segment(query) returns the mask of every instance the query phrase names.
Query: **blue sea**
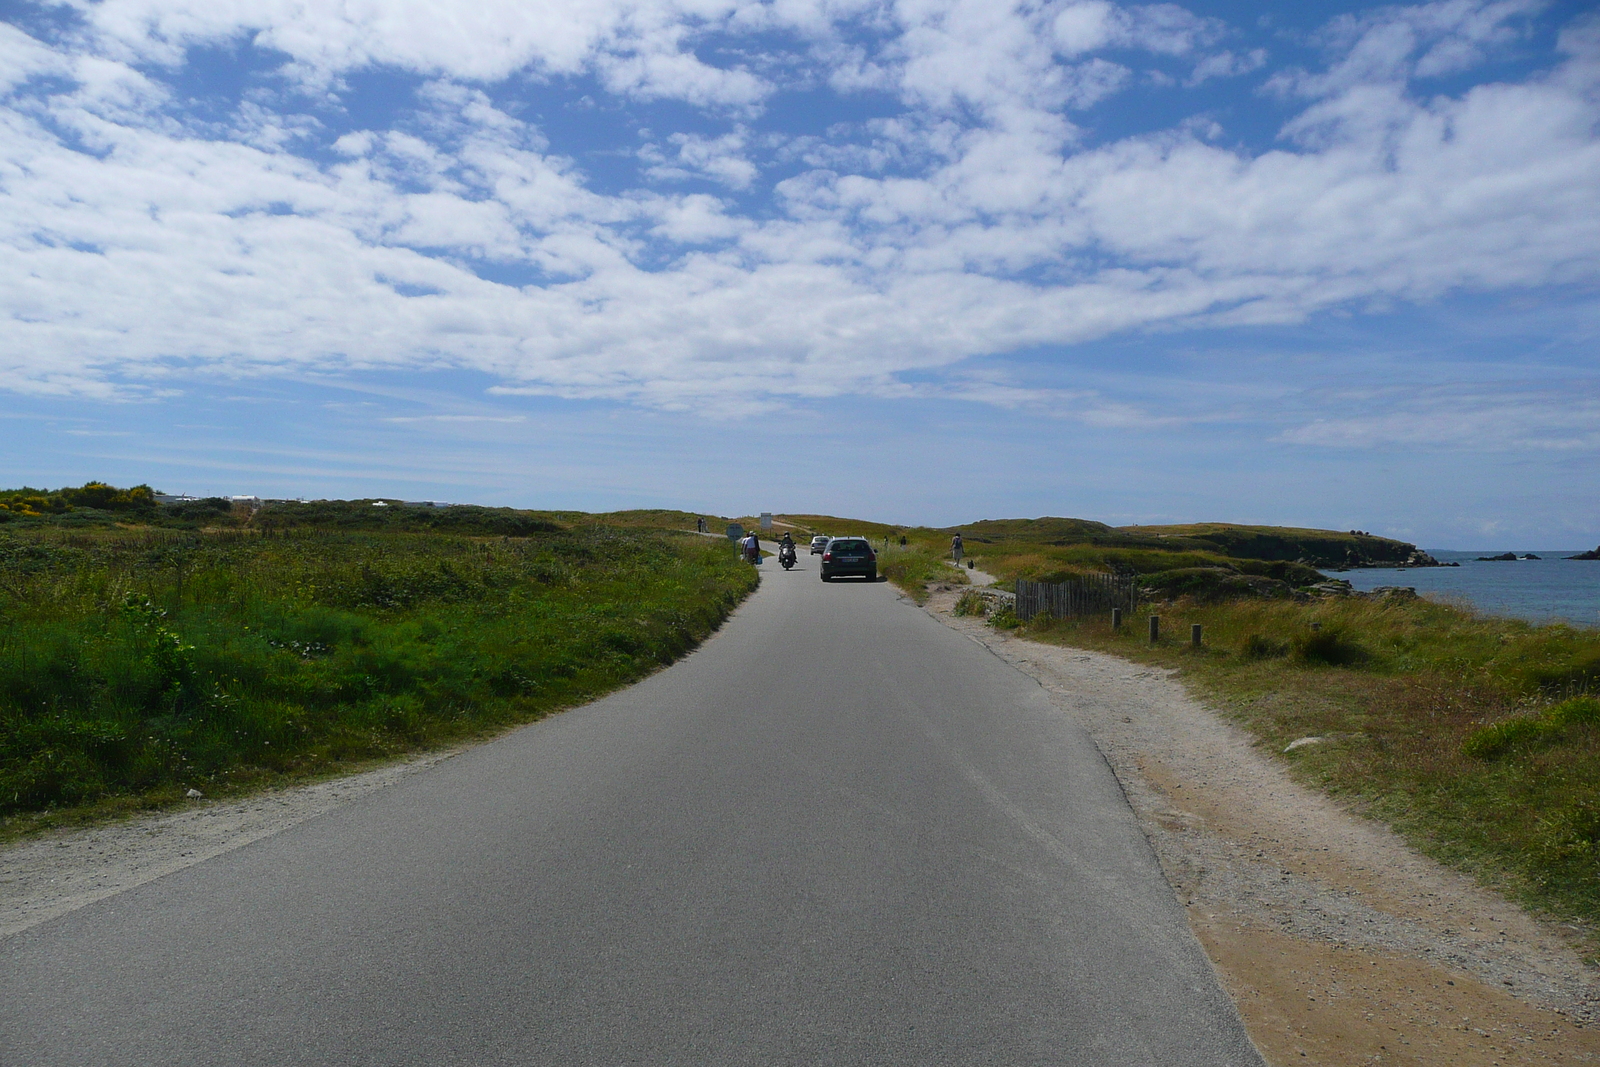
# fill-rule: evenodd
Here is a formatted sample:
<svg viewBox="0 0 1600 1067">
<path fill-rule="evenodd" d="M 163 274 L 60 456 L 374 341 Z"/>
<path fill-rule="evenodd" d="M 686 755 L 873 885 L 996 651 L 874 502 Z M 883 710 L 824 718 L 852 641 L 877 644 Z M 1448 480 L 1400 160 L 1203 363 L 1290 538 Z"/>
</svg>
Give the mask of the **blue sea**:
<svg viewBox="0 0 1600 1067">
<path fill-rule="evenodd" d="M 1386 569 L 1374 568 L 1325 573 L 1350 581 L 1355 589 L 1365 591 L 1381 586 L 1411 586 L 1421 595 L 1437 599 L 1465 601 L 1481 612 L 1542 623 L 1560 620 L 1587 627 L 1600 627 L 1600 561 L 1580 561 L 1564 559 L 1582 550 L 1494 549 L 1468 552 L 1428 550 L 1440 562 L 1460 561 L 1461 567 Z M 1536 555 L 1541 559 L 1510 562 L 1477 562 L 1476 557 L 1502 554 L 1506 551 Z"/>
</svg>

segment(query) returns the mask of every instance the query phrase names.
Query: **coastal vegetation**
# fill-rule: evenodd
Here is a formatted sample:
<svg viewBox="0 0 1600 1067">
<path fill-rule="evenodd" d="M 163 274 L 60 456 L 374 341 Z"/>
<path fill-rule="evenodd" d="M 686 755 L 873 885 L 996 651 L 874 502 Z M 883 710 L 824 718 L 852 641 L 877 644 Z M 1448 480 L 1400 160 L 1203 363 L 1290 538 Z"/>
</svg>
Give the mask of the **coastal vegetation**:
<svg viewBox="0 0 1600 1067">
<path fill-rule="evenodd" d="M 1600 699 L 1600 633 L 1563 624 L 1539 625 L 1481 615 L 1464 606 L 1434 602 L 1399 591 L 1384 595 L 1328 595 L 1306 598 L 1161 599 L 1115 630 L 1109 617 L 1019 620 L 1003 612 L 993 621 L 1036 640 L 1102 650 L 1136 661 L 1175 669 L 1212 705 L 1287 760 L 1297 775 L 1397 828 L 1419 847 L 1549 914 L 1600 924 Z M 1161 638 L 1151 645 L 1144 614 L 1159 615 Z M 1202 626 L 1202 647 L 1189 645 L 1192 624 Z"/>
<path fill-rule="evenodd" d="M 1397 828 L 1421 849 L 1548 913 L 1589 924 L 1600 950 L 1600 630 L 1488 617 L 1464 605 L 1429 601 L 1403 588 L 1362 596 L 1324 571 L 1373 563 L 1429 565 L 1415 546 L 1354 531 L 1317 531 L 1213 524 L 1117 528 L 1074 519 L 1000 520 L 940 529 L 889 527 L 819 516 L 784 516 L 808 527 L 872 532 L 890 544 L 883 570 L 920 602 L 930 582 L 966 583 L 948 560 L 949 538 L 960 529 L 968 557 L 1006 588 L 1016 579 L 1065 581 L 1084 574 L 1134 575 L 1143 601 L 1137 615 L 1115 630 L 1109 617 L 1023 620 L 973 588 L 958 597 L 954 610 L 1039 641 L 1096 649 L 1177 671 L 1206 701 L 1285 759 L 1296 775 Z M 1159 615 L 1161 638 L 1151 645 L 1144 616 Z M 1192 624 L 1202 626 L 1202 647 L 1189 646 Z"/>
<path fill-rule="evenodd" d="M 8 835 L 82 816 L 167 803 L 194 789 L 212 797 L 492 733 L 593 698 L 669 663 L 706 638 L 756 583 L 721 542 L 680 532 L 695 516 L 656 512 L 602 516 L 465 508 L 412 508 L 369 501 L 245 506 L 218 500 L 204 524 L 194 517 L 204 501 L 114 508 L 33 491 L 0 529 L 0 819 Z"/>
<path fill-rule="evenodd" d="M 820 515 L 781 515 L 776 522 L 800 535 L 853 533 L 868 537 L 880 550 L 880 571 L 920 602 L 929 580 L 963 581 L 947 562 L 952 535 L 961 533 L 967 558 L 992 575 L 1059 583 L 1081 575 L 1110 573 L 1134 575 L 1153 596 L 1185 595 L 1209 598 L 1244 596 L 1288 597 L 1329 582 L 1320 568 L 1402 563 L 1425 565 L 1433 561 L 1410 544 L 1355 531 L 1337 532 L 1205 524 L 1179 527 L 1113 527 L 1086 520 L 1055 518 L 981 521 L 950 528 L 907 527 Z"/>
</svg>

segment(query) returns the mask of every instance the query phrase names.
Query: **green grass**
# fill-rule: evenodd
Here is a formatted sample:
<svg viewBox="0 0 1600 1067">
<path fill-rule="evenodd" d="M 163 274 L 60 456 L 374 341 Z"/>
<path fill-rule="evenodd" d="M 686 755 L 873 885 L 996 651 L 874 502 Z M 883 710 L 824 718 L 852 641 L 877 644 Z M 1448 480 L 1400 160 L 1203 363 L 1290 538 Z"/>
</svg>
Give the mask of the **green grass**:
<svg viewBox="0 0 1600 1067">
<path fill-rule="evenodd" d="M 969 580 L 966 573 L 953 567 L 942 557 L 920 547 L 910 546 L 903 548 L 892 542 L 886 551 L 879 543 L 878 570 L 890 581 L 920 604 L 926 602 L 928 583 L 938 581 L 965 585 Z"/>
<path fill-rule="evenodd" d="M 479 736 L 591 699 L 670 663 L 711 633 L 754 585 L 757 576 L 719 542 L 643 528 L 590 527 L 493 538 L 438 531 L 278 529 L 200 533 L 164 530 L 10 525 L 0 529 L 0 819 L 7 834 L 91 812 L 165 803 L 192 787 L 216 795 Z"/>
<path fill-rule="evenodd" d="M 1174 667 L 1212 704 L 1278 752 L 1298 737 L 1317 736 L 1326 740 L 1282 756 L 1299 776 L 1395 826 L 1421 849 L 1474 874 L 1546 913 L 1600 923 L 1600 703 L 1585 694 L 1600 690 L 1600 633 L 1560 625 L 1534 626 L 1415 598 L 1389 597 L 1298 601 L 1245 600 L 1217 603 L 1182 601 L 1148 609 L 1162 616 L 1163 639 L 1149 646 L 1143 612 L 1115 633 L 1109 619 L 1043 620 L 1023 625 L 1022 632 L 1041 641 L 1105 650 L 1134 660 Z M 1188 648 L 1190 623 L 1203 625 L 1204 647 Z"/>
</svg>

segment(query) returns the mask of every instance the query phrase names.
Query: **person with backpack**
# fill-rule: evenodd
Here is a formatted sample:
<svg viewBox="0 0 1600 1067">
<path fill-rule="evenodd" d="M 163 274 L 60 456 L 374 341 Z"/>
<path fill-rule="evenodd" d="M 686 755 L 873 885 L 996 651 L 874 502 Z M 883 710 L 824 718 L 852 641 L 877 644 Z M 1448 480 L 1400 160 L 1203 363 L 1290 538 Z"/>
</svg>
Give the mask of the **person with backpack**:
<svg viewBox="0 0 1600 1067">
<path fill-rule="evenodd" d="M 963 544 L 961 535 L 958 531 L 952 538 L 951 549 L 953 560 L 958 567 L 961 563 L 963 552 Z"/>
</svg>

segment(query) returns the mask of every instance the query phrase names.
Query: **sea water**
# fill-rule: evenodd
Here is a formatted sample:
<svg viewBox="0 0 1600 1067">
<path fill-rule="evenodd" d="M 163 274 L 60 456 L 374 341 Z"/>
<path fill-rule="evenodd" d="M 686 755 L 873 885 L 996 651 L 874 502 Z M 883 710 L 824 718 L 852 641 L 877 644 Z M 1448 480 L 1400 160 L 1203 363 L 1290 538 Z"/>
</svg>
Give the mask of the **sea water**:
<svg viewBox="0 0 1600 1067">
<path fill-rule="evenodd" d="M 1479 562 L 1476 557 L 1499 555 L 1506 549 L 1467 552 L 1430 550 L 1430 554 L 1441 562 L 1460 562 L 1460 567 L 1414 568 L 1367 568 L 1325 572 L 1349 581 L 1356 590 L 1367 591 L 1380 586 L 1408 586 L 1430 598 L 1463 601 L 1481 612 L 1542 623 L 1561 621 L 1588 627 L 1600 627 L 1600 561 L 1568 560 L 1580 550 L 1516 550 L 1516 555 L 1532 554 L 1542 558 L 1534 560 Z"/>
</svg>

